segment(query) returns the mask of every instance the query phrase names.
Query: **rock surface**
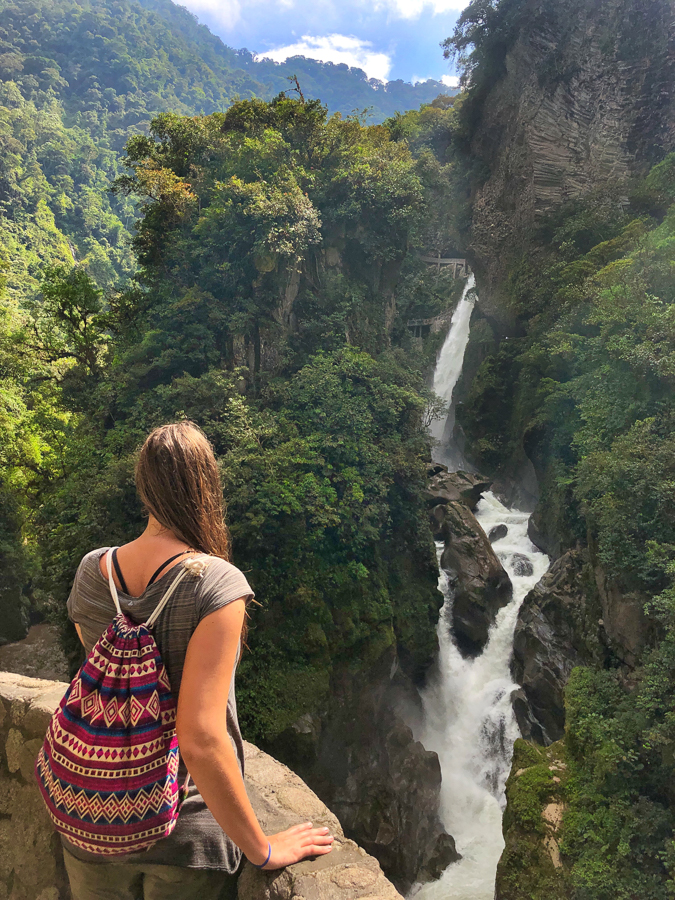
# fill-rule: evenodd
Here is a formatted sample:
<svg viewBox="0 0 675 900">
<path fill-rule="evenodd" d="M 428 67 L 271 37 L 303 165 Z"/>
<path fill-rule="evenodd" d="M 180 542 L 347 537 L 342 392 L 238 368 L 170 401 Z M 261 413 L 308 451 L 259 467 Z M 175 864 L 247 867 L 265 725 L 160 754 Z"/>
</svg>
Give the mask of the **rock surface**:
<svg viewBox="0 0 675 900">
<path fill-rule="evenodd" d="M 526 597 L 519 611 L 514 638 L 512 675 L 523 691 L 514 693 L 513 703 L 521 732 L 527 738 L 546 744 L 561 739 L 564 731 L 564 690 L 572 669 L 580 665 L 619 665 L 630 669 L 639 663 L 643 649 L 654 636 L 651 632 L 652 626 L 644 613 L 645 598 L 621 591 L 606 575 L 590 550 L 571 550 L 561 556 Z"/>
<path fill-rule="evenodd" d="M 510 262 L 522 256 L 542 215 L 554 207 L 584 195 L 602 185 L 619 185 L 665 155 L 675 142 L 675 93 L 671 89 L 674 64 L 668 42 L 672 18 L 672 2 L 657 0 L 639 17 L 629 0 L 604 0 L 600 5 L 564 0 L 552 5 L 533 0 L 522 5 L 524 13 L 509 42 L 502 73 L 493 78 L 471 141 L 471 156 L 491 174 L 476 192 L 472 210 L 471 254 L 478 285 L 479 305 L 492 321 L 507 322 L 509 306 L 503 295 L 508 289 L 505 274 Z M 614 192 L 618 210 L 622 198 L 620 190 Z M 630 52 L 639 40 L 640 53 Z"/>
<path fill-rule="evenodd" d="M 508 535 L 508 527 L 504 524 L 499 524 L 491 528 L 488 537 L 490 543 L 494 543 L 502 539 Z"/>
<path fill-rule="evenodd" d="M 14 673 L 51 681 L 69 681 L 68 663 L 60 642 L 58 626 L 46 624 L 37 624 L 30 628 L 27 636 L 22 640 L 0 646 L 0 671 Z"/>
<path fill-rule="evenodd" d="M 439 757 L 414 740 L 411 730 L 403 720 L 402 711 L 413 715 L 420 696 L 398 665 L 392 650 L 369 673 L 368 682 L 345 673 L 334 681 L 332 702 L 322 715 L 297 723 L 295 735 L 286 733 L 280 742 L 272 747 L 274 754 L 290 762 L 303 778 L 337 815 L 346 833 L 377 858 L 388 876 L 403 894 L 416 882 L 423 883 L 438 878 L 444 869 L 459 858 L 452 837 L 446 833 L 438 815 L 441 781 Z"/>
<path fill-rule="evenodd" d="M 430 469 L 431 478 L 426 493 L 428 503 L 430 507 L 451 502 L 463 502 L 469 510 L 474 511 L 483 493 L 491 487 L 491 481 L 481 476 L 461 471 L 449 473 L 447 467 L 435 463 Z"/>
<path fill-rule="evenodd" d="M 543 750 L 519 739 L 515 744 L 512 768 L 506 787 L 507 805 L 503 820 L 505 847 L 496 871 L 495 900 L 567 900 L 571 895 L 560 847 L 563 818 L 565 809 L 564 794 L 567 771 L 562 741 Z"/>
<path fill-rule="evenodd" d="M 489 480 L 462 472 L 455 473 L 441 472 L 432 478 L 427 492 L 432 529 L 435 539 L 445 542 L 439 565 L 449 573 L 455 592 L 453 607 L 453 632 L 459 648 L 467 656 L 477 656 L 486 645 L 489 630 L 498 611 L 511 600 L 512 586 L 509 578 L 473 513 L 482 493 L 490 487 Z"/>
<path fill-rule="evenodd" d="M 68 900 L 69 895 L 59 839 L 53 830 L 33 776 L 33 766 L 50 718 L 67 686 L 61 682 L 45 681 L 0 671 L 0 900 Z M 239 881 L 238 900 L 402 900 L 401 896 L 383 874 L 376 860 L 345 837 L 337 819 L 301 779 L 288 768 L 250 744 L 246 744 L 246 786 L 253 805 L 266 831 L 273 832 L 307 820 L 330 827 L 336 837 L 335 848 L 329 855 L 269 873 L 260 871 L 246 863 Z"/>
<path fill-rule="evenodd" d="M 522 686 L 524 697 L 515 695 L 514 707 L 522 734 L 544 745 L 560 739 L 564 732 L 564 689 L 573 667 L 604 658 L 606 650 L 600 619 L 601 610 L 587 561 L 581 551 L 569 551 L 556 561 L 524 600 L 519 613 L 515 631 L 512 676 Z"/>
</svg>

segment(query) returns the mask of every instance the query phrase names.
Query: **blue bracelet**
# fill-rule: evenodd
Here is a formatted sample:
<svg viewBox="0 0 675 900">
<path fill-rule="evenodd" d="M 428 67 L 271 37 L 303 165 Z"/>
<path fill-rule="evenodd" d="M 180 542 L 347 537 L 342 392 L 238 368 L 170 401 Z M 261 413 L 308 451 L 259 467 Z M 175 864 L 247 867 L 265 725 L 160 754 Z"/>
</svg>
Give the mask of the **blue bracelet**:
<svg viewBox="0 0 675 900">
<path fill-rule="evenodd" d="M 267 865 L 271 857 L 271 843 L 268 842 L 268 854 L 266 860 L 261 864 L 255 864 L 251 862 L 251 866 L 252 865 L 257 868 L 262 869 Z"/>
</svg>

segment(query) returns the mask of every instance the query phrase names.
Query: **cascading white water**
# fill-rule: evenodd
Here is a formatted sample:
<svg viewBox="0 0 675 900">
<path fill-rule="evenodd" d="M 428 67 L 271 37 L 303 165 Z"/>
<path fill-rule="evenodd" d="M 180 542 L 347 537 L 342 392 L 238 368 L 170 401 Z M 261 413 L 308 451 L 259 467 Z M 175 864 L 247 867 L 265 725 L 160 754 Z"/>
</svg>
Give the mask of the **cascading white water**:
<svg viewBox="0 0 675 900">
<path fill-rule="evenodd" d="M 550 560 L 530 542 L 526 532 L 529 514 L 507 508 L 490 492 L 480 502 L 475 515 L 486 534 L 496 525 L 505 525 L 508 533 L 492 545 L 513 583 L 512 601 L 499 611 L 482 654 L 474 659 L 464 659 L 455 644 L 451 629 L 453 592 L 446 572 L 440 569 L 439 588 L 446 599 L 438 622 L 439 654 L 437 666 L 422 694 L 423 724 L 415 737 L 439 756 L 442 774 L 440 815 L 446 829 L 454 838 L 462 859 L 448 867 L 439 880 L 413 889 L 414 900 L 493 900 L 496 868 L 504 845 L 501 828 L 505 783 L 510 769 L 514 740 L 520 735 L 510 700 L 514 686 L 509 668 L 518 611 L 526 594 L 546 572 Z M 467 301 L 464 310 L 456 309 L 449 332 L 438 360 L 433 386 L 442 386 L 443 398 L 449 401 L 460 373 L 468 336 L 473 297 L 468 298 L 469 282 L 462 299 Z M 452 427 L 446 422 L 432 434 L 442 441 L 434 457 L 445 464 L 461 456 L 452 445 Z M 452 404 L 448 413 L 454 422 Z M 439 563 L 443 545 L 438 545 Z"/>
<path fill-rule="evenodd" d="M 437 360 L 433 383 L 433 390 L 447 405 L 447 411 L 445 415 L 433 421 L 429 429 L 431 436 L 438 442 L 434 453 L 438 461 L 455 470 L 464 464 L 464 460 L 454 445 L 453 434 L 455 419 L 455 409 L 452 399 L 453 392 L 461 373 L 465 352 L 469 337 L 470 321 L 475 302 L 475 278 L 472 273 L 467 280 L 461 297 L 453 314 L 449 331 Z"/>
<path fill-rule="evenodd" d="M 427 748 L 438 753 L 442 771 L 441 804 L 440 814 L 446 829 L 454 838 L 463 859 L 447 868 L 438 881 L 426 885 L 414 893 L 415 900 L 493 900 L 496 867 L 503 848 L 501 824 L 505 782 L 510 768 L 513 744 L 519 733 L 511 705 L 511 694 L 515 687 L 510 676 L 509 665 L 518 610 L 525 596 L 548 569 L 548 558 L 531 544 L 527 536 L 528 514 L 506 508 L 489 492 L 478 504 L 477 519 L 486 532 L 499 523 L 506 525 L 509 533 L 493 545 L 513 584 L 513 599 L 498 614 L 483 653 L 475 659 L 464 659 L 455 645 L 451 631 L 452 593 L 447 574 L 441 569 L 438 586 L 446 598 L 439 620 L 438 631 L 440 649 L 437 669 L 423 693 L 424 724 L 422 732 L 416 736 Z"/>
</svg>

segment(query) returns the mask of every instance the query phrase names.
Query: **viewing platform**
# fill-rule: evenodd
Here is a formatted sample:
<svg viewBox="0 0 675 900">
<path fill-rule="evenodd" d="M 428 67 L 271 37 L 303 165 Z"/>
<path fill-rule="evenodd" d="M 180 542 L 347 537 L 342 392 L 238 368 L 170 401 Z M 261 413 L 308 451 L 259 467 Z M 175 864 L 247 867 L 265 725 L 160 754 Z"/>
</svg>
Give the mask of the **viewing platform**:
<svg viewBox="0 0 675 900">
<path fill-rule="evenodd" d="M 52 827 L 32 770 L 50 719 L 68 685 L 0 671 L 0 898 L 19 898 L 23 900 L 69 900 L 70 896 L 59 839 Z M 261 871 L 245 862 L 239 878 L 237 900 L 284 900 L 304 898 L 315 900 L 404 900 L 383 874 L 378 862 L 352 841 L 346 838 L 336 817 L 295 773 L 253 745 L 245 742 L 246 788 L 255 811 L 266 833 L 274 833 L 304 821 L 327 826 L 336 838 L 332 853 L 274 871 Z"/>
</svg>

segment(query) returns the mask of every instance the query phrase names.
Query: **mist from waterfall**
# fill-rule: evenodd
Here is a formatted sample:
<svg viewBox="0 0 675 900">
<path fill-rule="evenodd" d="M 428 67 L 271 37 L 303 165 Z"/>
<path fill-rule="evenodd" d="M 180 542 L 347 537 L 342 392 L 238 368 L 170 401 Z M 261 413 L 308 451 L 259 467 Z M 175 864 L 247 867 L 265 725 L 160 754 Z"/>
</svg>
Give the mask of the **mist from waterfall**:
<svg viewBox="0 0 675 900">
<path fill-rule="evenodd" d="M 510 699 L 516 687 L 509 672 L 517 614 L 525 596 L 548 569 L 549 559 L 528 540 L 527 529 L 529 514 L 505 507 L 492 493 L 486 493 L 478 505 L 475 516 L 486 534 L 496 525 L 505 525 L 508 533 L 492 546 L 513 583 L 513 595 L 510 603 L 499 611 L 482 654 L 474 659 L 463 659 L 451 632 L 453 591 L 448 573 L 440 569 L 438 586 L 445 599 L 438 623 L 439 657 L 422 695 L 423 724 L 415 729 L 415 737 L 438 754 L 442 772 L 440 815 L 446 829 L 454 838 L 462 859 L 448 867 L 438 881 L 412 888 L 414 900 L 493 900 L 496 868 L 504 845 L 501 826 L 505 802 L 504 789 L 510 769 L 514 741 L 520 735 Z M 461 371 L 475 295 L 472 280 L 466 287 L 437 363 L 433 387 L 448 402 Z M 441 442 L 433 457 L 455 470 L 452 460 L 462 459 L 453 443 L 454 411 L 450 402 L 447 420 L 431 432 Z M 437 545 L 439 563 L 444 544 Z"/>
</svg>

